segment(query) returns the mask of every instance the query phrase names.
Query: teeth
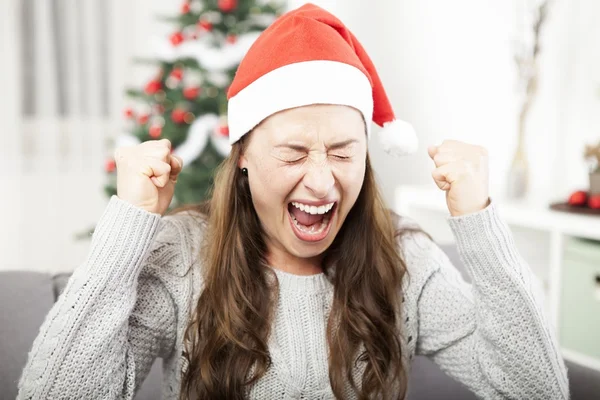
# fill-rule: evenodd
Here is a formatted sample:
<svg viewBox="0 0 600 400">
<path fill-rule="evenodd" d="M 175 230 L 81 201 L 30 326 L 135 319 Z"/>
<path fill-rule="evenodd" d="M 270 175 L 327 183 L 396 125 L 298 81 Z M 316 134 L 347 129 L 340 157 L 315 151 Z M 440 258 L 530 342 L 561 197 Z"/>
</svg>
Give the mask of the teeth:
<svg viewBox="0 0 600 400">
<path fill-rule="evenodd" d="M 334 205 L 336 203 L 334 202 L 324 205 L 318 206 L 313 206 L 307 205 L 297 202 L 292 202 L 292 205 L 297 208 L 304 212 L 315 215 L 318 214 L 324 214 L 330 211 Z"/>
</svg>

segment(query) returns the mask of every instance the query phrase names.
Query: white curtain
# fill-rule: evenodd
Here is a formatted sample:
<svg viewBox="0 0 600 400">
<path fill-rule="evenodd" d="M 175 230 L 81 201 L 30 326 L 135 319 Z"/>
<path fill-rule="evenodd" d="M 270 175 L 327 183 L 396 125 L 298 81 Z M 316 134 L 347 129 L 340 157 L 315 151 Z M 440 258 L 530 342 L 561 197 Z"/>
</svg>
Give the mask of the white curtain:
<svg viewBox="0 0 600 400">
<path fill-rule="evenodd" d="M 0 97 L 0 181 L 0 269 L 39 270 L 49 272 L 70 271 L 85 258 L 90 240 L 76 240 L 75 235 L 93 227 L 107 201 L 102 189 L 105 182 L 104 161 L 111 152 L 111 141 L 121 130 L 122 97 L 126 65 L 131 62 L 130 50 L 126 44 L 127 17 L 131 7 L 112 0 L 1 0 L 0 5 L 0 73 L 2 86 Z"/>
</svg>

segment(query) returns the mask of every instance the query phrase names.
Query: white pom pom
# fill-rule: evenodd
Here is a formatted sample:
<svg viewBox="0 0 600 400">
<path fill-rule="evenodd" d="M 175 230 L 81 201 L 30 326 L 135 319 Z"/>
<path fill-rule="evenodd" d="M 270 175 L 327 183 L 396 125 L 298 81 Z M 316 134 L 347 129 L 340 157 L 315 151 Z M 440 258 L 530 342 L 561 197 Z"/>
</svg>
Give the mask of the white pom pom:
<svg viewBox="0 0 600 400">
<path fill-rule="evenodd" d="M 401 120 L 394 120 L 394 121 L 386 123 L 380 132 L 380 141 L 385 152 L 393 156 L 399 157 L 416 153 L 418 146 L 418 141 L 416 133 L 411 124 Z"/>
</svg>

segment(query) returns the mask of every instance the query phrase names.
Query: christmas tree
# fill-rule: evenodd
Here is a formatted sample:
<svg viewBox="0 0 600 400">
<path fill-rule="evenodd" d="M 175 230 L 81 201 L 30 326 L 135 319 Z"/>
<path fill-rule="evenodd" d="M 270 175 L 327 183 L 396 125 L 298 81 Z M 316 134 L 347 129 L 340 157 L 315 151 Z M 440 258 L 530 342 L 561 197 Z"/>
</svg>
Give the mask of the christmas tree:
<svg viewBox="0 0 600 400">
<path fill-rule="evenodd" d="M 184 161 L 184 168 L 179 176 L 171 208 L 186 204 L 197 203 L 205 200 L 209 193 L 215 168 L 229 152 L 227 118 L 227 89 L 243 56 L 262 31 L 268 27 L 284 10 L 282 4 L 271 1 L 249 0 L 190 0 L 182 4 L 179 16 L 163 17 L 163 21 L 176 25 L 171 35 L 156 46 L 156 60 L 136 60 L 140 62 L 157 64 L 157 74 L 142 88 L 127 89 L 127 94 L 134 104 L 125 108 L 126 133 L 117 138 L 115 147 L 136 144 L 145 141 L 165 138 L 171 141 L 174 154 L 179 155 Z M 110 156 L 106 161 L 105 169 L 108 175 L 105 191 L 108 196 L 116 194 L 116 168 L 114 159 Z"/>
</svg>

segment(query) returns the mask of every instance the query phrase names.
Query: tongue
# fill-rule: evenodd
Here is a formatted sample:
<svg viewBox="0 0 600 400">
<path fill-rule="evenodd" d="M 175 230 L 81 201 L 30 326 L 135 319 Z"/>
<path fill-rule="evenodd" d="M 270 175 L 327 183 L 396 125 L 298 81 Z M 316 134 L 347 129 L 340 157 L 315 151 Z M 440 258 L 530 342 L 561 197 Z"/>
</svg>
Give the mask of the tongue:
<svg viewBox="0 0 600 400">
<path fill-rule="evenodd" d="M 304 212 L 297 208 L 291 205 L 291 213 L 296 219 L 299 223 L 306 226 L 310 226 L 314 224 L 323 220 L 324 215 L 320 214 L 315 215 Z"/>
</svg>

